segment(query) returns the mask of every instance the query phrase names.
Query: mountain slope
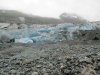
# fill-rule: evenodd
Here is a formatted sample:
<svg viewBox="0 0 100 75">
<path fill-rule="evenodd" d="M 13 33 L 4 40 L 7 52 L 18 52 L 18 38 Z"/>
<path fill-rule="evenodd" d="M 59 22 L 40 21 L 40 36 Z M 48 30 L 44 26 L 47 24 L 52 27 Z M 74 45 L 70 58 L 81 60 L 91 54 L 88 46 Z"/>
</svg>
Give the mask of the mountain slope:
<svg viewBox="0 0 100 75">
<path fill-rule="evenodd" d="M 0 22 L 7 23 L 20 23 L 33 24 L 55 24 L 62 23 L 60 19 L 53 18 L 41 17 L 27 14 L 22 13 L 17 11 L 11 10 L 0 10 Z"/>
<path fill-rule="evenodd" d="M 52 24 L 67 23 L 81 24 L 85 24 L 89 21 L 87 21 L 81 17 L 75 14 L 62 13 L 59 17 L 60 17 L 60 19 L 54 18 L 42 17 L 29 14 L 22 13 L 14 10 L 0 10 L 0 22 L 3 23 L 1 22 L 6 23 L 17 23 L 21 24 L 19 23 L 32 24 Z"/>
</svg>

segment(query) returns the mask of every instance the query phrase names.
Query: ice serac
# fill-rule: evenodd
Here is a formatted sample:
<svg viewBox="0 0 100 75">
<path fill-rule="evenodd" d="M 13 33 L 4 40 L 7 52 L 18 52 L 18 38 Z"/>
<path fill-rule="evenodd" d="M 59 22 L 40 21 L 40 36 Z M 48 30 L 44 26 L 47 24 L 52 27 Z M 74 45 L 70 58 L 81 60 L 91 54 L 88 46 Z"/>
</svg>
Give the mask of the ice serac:
<svg viewBox="0 0 100 75">
<path fill-rule="evenodd" d="M 73 13 L 74 14 L 65 13 L 63 13 L 59 16 L 62 21 L 68 23 L 81 24 L 86 24 L 88 21 L 79 16 L 78 15 Z"/>
</svg>

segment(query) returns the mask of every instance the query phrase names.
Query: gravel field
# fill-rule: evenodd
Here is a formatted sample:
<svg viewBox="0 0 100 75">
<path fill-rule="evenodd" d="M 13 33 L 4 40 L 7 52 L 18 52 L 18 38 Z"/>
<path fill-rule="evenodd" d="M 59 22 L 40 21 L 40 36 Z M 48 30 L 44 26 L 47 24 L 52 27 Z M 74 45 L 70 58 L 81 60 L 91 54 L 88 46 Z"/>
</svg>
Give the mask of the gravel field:
<svg viewBox="0 0 100 75">
<path fill-rule="evenodd" d="M 0 44 L 0 75 L 100 75 L 100 46 L 98 41 L 85 42 L 73 41 L 66 41 L 52 42 L 49 41 L 45 42 L 40 42 L 31 44 L 29 43 L 25 44 L 17 43 L 10 43 Z M 96 44 L 92 43 L 95 42 Z"/>
</svg>

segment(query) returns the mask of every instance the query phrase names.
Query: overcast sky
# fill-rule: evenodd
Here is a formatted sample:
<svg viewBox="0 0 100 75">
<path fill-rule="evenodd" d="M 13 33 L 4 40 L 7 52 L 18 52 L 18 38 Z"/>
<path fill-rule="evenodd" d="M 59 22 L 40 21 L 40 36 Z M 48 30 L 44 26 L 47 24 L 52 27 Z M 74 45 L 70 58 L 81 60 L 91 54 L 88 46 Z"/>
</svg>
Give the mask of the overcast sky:
<svg viewBox="0 0 100 75">
<path fill-rule="evenodd" d="M 35 15 L 46 17 L 50 17 L 59 18 L 59 15 L 64 12 L 69 13 L 77 13 L 75 14 L 79 15 L 84 18 L 90 21 L 100 21 L 100 0 L 0 0 L 0 9 L 5 9 L 14 10 L 18 10 L 23 12 L 28 13 Z"/>
</svg>

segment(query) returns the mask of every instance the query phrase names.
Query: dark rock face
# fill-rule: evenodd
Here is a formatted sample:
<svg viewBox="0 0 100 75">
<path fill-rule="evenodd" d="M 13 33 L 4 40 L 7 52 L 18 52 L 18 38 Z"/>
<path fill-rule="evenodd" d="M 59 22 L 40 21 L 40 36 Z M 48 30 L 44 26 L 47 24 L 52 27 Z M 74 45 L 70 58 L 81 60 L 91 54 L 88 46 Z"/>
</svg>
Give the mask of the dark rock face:
<svg viewBox="0 0 100 75">
<path fill-rule="evenodd" d="M 14 43 L 15 41 L 14 37 L 13 39 L 10 39 L 10 43 Z"/>
<path fill-rule="evenodd" d="M 59 17 L 60 17 L 60 19 L 64 22 L 76 24 L 85 24 L 89 21 L 87 21 L 79 16 L 75 14 L 62 13 Z"/>
<path fill-rule="evenodd" d="M 99 41 L 100 39 L 100 30 L 98 29 L 94 30 L 84 30 L 86 31 L 80 30 L 80 35 L 79 39 L 85 41 L 90 40 L 94 41 L 92 40 Z"/>
</svg>

